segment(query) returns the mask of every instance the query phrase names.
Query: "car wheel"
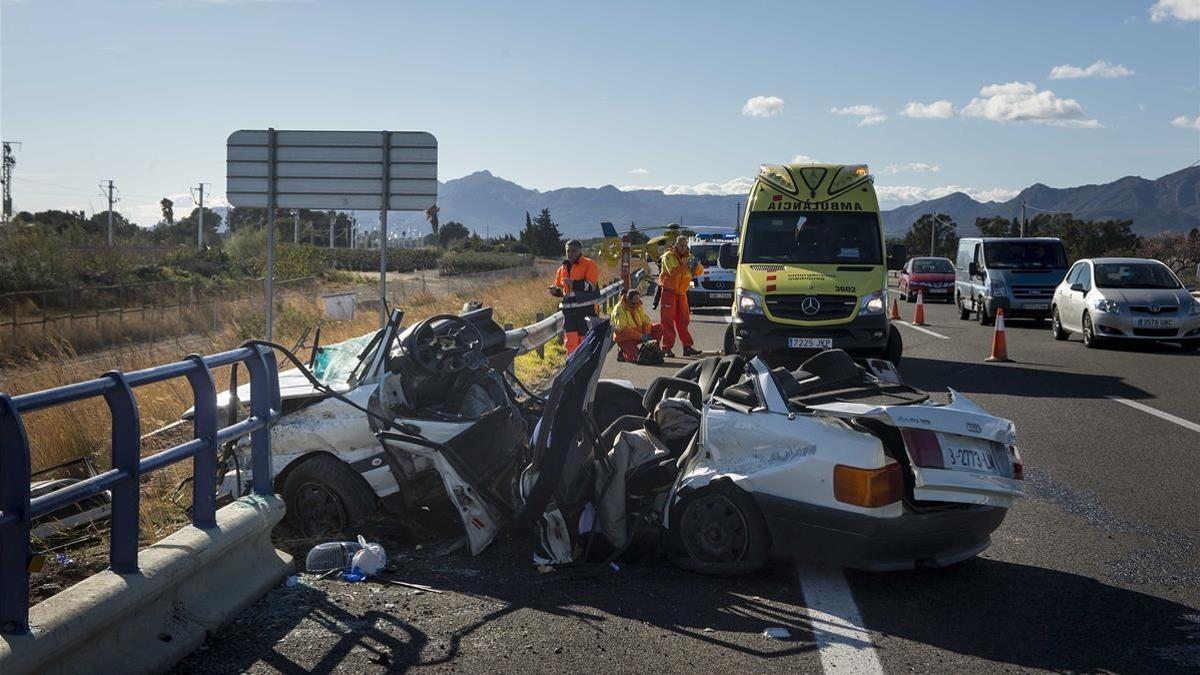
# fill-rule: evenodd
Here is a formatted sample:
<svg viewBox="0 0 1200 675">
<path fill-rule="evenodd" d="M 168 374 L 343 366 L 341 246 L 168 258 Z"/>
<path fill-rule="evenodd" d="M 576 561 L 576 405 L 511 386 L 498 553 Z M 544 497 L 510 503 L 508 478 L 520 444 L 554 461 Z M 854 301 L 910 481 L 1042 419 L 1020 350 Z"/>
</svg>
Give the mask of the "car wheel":
<svg viewBox="0 0 1200 675">
<path fill-rule="evenodd" d="M 281 492 L 287 508 L 286 513 L 289 524 L 307 537 L 320 537 L 344 532 L 367 520 L 376 511 L 377 505 L 375 494 L 363 478 L 342 461 L 329 455 L 320 454 L 301 462 L 285 476 Z"/>
<path fill-rule="evenodd" d="M 903 342 L 901 332 L 893 325 L 889 327 L 888 340 L 881 358 L 890 362 L 894 365 L 899 365 L 902 356 L 903 348 Z"/>
<path fill-rule="evenodd" d="M 960 320 L 970 320 L 971 309 L 963 305 L 962 297 L 956 293 L 955 302 L 958 308 Z"/>
<path fill-rule="evenodd" d="M 1051 333 L 1054 339 L 1060 341 L 1068 340 L 1069 335 L 1063 327 L 1060 318 L 1058 309 L 1056 306 L 1052 311 Z"/>
<path fill-rule="evenodd" d="M 736 353 L 736 347 L 732 324 L 727 327 L 724 338 L 724 355 L 731 355 Z"/>
<path fill-rule="evenodd" d="M 1093 324 L 1089 314 L 1085 312 L 1082 318 L 1082 334 L 1084 346 L 1088 348 L 1096 348 L 1101 346 L 1101 340 L 1095 333 Z"/>
<path fill-rule="evenodd" d="M 697 490 L 685 496 L 673 511 L 671 519 L 672 560 L 679 566 L 698 573 L 721 575 L 742 575 L 757 571 L 766 563 L 770 545 L 769 534 L 766 523 L 754 500 L 742 490 L 726 482 L 718 482 Z"/>
<path fill-rule="evenodd" d="M 986 304 L 981 297 L 978 302 L 977 310 L 977 315 L 978 323 L 984 326 L 991 325 L 993 321 L 993 317 L 989 315 Z"/>
</svg>

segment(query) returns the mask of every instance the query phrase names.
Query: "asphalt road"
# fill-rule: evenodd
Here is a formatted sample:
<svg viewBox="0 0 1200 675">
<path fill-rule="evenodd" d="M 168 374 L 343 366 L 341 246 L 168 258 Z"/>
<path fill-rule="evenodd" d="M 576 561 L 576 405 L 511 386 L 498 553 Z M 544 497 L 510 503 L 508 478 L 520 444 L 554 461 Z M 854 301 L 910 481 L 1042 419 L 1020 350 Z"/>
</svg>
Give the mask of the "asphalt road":
<svg viewBox="0 0 1200 675">
<path fill-rule="evenodd" d="M 300 585 L 275 591 L 179 666 L 180 672 L 341 670 L 367 672 L 409 668 L 470 671 L 569 671 L 922 672 L 1025 671 L 1196 672 L 1200 667 L 1200 517 L 1200 355 L 1162 346 L 1087 351 L 1078 338 L 1055 343 L 1046 327 L 1010 320 L 1007 333 L 1011 364 L 986 364 L 993 328 L 959 320 L 949 305 L 929 305 L 926 332 L 902 324 L 905 347 L 901 370 L 907 381 L 942 397 L 951 386 L 992 412 L 1016 421 L 1027 477 L 1027 495 L 1010 513 L 982 556 L 945 570 L 871 574 L 781 564 L 747 579 L 700 577 L 654 562 L 540 574 L 528 566 L 529 544 L 507 539 L 475 559 L 401 541 L 402 578 L 439 588 L 442 594 L 301 578 Z M 726 317 L 714 312 L 695 316 L 694 330 L 699 348 L 719 350 Z M 620 365 L 612 355 L 605 376 L 629 379 L 642 386 L 672 369 Z M 785 627 L 791 636 L 780 640 L 762 635 L 768 627 Z"/>
</svg>

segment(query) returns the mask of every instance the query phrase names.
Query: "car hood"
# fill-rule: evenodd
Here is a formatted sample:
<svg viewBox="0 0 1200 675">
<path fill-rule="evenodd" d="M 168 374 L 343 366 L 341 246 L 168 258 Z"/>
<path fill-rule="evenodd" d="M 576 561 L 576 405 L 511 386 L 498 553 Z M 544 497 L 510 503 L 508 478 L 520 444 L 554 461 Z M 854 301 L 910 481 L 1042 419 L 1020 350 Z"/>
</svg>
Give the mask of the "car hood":
<svg viewBox="0 0 1200 675">
<path fill-rule="evenodd" d="M 1191 299 L 1188 292 L 1182 289 L 1132 289 L 1096 288 L 1104 298 L 1127 304 L 1140 305 L 1154 305 L 1167 306 L 1176 305 L 1186 308 Z"/>
</svg>

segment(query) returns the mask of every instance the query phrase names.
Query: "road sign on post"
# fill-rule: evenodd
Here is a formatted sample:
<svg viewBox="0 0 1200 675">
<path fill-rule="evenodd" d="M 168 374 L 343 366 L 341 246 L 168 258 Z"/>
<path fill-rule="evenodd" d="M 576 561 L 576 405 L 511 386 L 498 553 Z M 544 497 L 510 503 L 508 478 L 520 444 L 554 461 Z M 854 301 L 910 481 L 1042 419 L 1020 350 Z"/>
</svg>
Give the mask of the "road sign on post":
<svg viewBox="0 0 1200 675">
<path fill-rule="evenodd" d="M 231 134 L 227 141 L 227 199 L 232 206 L 267 209 L 272 228 L 274 210 L 280 208 L 303 209 L 376 210 L 380 211 L 380 324 L 386 320 L 386 224 L 388 211 L 424 211 L 435 204 L 437 191 L 437 140 L 428 132 L 239 130 Z M 273 253 L 269 250 L 266 287 L 268 311 L 267 338 L 272 337 L 271 314 L 273 298 Z M 273 247 L 273 235 L 268 231 L 268 247 Z"/>
</svg>

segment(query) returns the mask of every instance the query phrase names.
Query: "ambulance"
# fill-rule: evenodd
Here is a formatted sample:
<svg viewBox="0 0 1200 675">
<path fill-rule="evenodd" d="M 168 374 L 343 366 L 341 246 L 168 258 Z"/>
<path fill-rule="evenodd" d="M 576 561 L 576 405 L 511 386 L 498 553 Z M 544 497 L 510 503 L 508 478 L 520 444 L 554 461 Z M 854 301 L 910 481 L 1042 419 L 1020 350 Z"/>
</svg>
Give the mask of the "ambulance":
<svg viewBox="0 0 1200 675">
<path fill-rule="evenodd" d="M 722 247 L 722 266 L 736 267 L 732 316 L 725 340 L 725 352 L 764 356 L 770 360 L 791 362 L 823 349 L 841 349 L 858 358 L 881 358 L 897 363 L 902 353 L 902 337 L 889 320 L 885 244 L 877 197 L 867 165 L 809 164 L 763 165 L 749 194 L 737 245 Z"/>
</svg>

